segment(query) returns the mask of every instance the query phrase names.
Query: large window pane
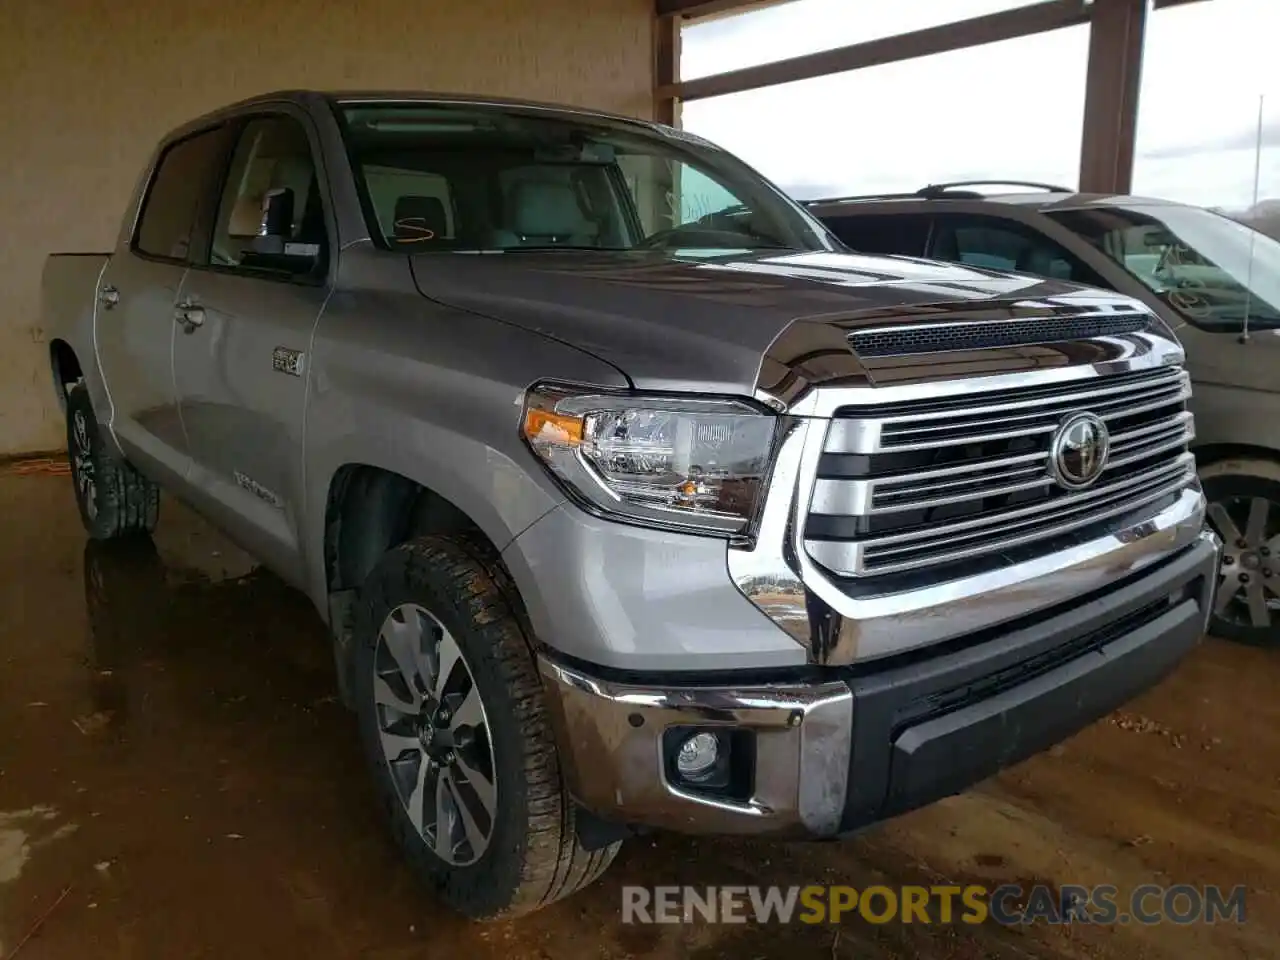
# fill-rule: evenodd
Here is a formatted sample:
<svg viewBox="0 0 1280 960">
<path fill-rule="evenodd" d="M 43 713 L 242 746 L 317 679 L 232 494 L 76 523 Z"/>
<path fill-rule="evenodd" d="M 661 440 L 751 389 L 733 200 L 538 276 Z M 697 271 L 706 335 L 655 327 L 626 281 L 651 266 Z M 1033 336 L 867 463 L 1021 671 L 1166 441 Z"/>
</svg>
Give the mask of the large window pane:
<svg viewBox="0 0 1280 960">
<path fill-rule="evenodd" d="M 1273 0 L 1218 0 L 1157 11 L 1149 23 L 1141 91 L 1134 176 L 1134 192 L 1259 217 L 1280 235 L 1280 143 L 1280 73 L 1275 66 L 1275 37 L 1280 34 L 1280 4 Z"/>
<path fill-rule="evenodd" d="M 911 190 L 942 180 L 1010 177 L 1073 186 L 1078 182 L 1088 40 L 1087 25 L 841 74 L 685 103 L 683 126 L 741 156 L 798 198 Z"/>
<path fill-rule="evenodd" d="M 878 0 L 793 0 L 787 3 L 733 16 L 696 23 L 685 28 L 682 37 L 681 78 L 689 79 L 874 40 L 1028 5 L 1032 0 L 901 0 L 895 3 Z"/>
</svg>

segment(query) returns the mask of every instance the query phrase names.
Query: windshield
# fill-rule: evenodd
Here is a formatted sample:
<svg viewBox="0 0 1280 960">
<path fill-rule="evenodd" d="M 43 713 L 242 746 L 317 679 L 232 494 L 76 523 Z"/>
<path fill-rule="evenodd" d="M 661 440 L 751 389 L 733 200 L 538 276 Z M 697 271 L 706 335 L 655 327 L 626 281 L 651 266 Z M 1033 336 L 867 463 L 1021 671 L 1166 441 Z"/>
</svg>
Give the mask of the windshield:
<svg viewBox="0 0 1280 960">
<path fill-rule="evenodd" d="M 1210 329 L 1239 330 L 1247 320 L 1250 327 L 1280 327 L 1280 243 L 1246 225 L 1201 208 L 1172 205 L 1138 203 L 1046 213 L 1106 253 L 1178 311 L 1190 322 Z"/>
<path fill-rule="evenodd" d="M 749 250 L 830 250 L 839 248 L 826 229 L 773 186 L 724 151 L 680 131 L 594 117 L 578 117 L 549 111 L 464 104 L 360 103 L 340 107 L 348 147 L 372 233 L 388 247 L 416 252 L 572 249 L 722 253 Z"/>
</svg>

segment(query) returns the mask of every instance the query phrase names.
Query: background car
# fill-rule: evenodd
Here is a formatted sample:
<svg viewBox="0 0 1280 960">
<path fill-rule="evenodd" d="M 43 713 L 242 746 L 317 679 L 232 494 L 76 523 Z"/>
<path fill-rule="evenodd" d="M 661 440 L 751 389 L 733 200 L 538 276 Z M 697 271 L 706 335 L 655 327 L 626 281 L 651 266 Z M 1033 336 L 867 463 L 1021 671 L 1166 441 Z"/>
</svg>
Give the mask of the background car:
<svg viewBox="0 0 1280 960">
<path fill-rule="evenodd" d="M 811 200 L 806 204 L 845 244 L 860 252 L 905 255 L 1068 280 L 1116 291 L 1144 300 L 1165 319 L 1184 344 L 1194 387 L 1192 405 L 1198 434 L 1195 448 L 1212 522 L 1226 543 L 1213 627 L 1214 634 L 1251 643 L 1280 643 L 1280 242 L 1242 223 L 1204 209 L 1162 200 L 1082 193 L 1046 184 L 1011 181 L 965 181 L 927 186 L 915 193 Z"/>
</svg>

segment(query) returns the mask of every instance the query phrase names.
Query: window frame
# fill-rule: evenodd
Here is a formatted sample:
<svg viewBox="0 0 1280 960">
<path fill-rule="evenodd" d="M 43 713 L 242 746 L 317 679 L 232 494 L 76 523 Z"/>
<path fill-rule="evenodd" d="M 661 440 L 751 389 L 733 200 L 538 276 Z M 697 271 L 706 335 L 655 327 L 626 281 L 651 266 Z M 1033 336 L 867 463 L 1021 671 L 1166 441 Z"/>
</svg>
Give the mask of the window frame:
<svg viewBox="0 0 1280 960">
<path fill-rule="evenodd" d="M 131 254 L 151 262 L 188 267 L 194 265 L 195 255 L 204 248 L 201 228 L 210 192 L 226 162 L 230 125 L 227 120 L 222 119 L 165 141 L 159 149 L 147 177 L 130 234 L 128 248 Z M 197 138 L 211 134 L 221 136 L 207 173 L 206 182 L 198 187 L 190 224 L 187 252 L 185 257 L 173 257 L 144 250 L 138 242 L 157 181 L 166 160 L 176 148 Z"/>
<path fill-rule="evenodd" d="M 334 202 L 319 138 L 309 115 L 285 104 L 267 104 L 232 116 L 225 124 L 230 130 L 217 172 L 209 187 L 193 239 L 192 250 L 197 255 L 190 257 L 189 268 L 204 272 L 237 276 L 303 286 L 327 286 L 334 275 L 337 256 Z M 273 270 L 213 263 L 210 259 L 214 232 L 231 173 L 231 167 L 246 130 L 254 121 L 280 119 L 298 124 L 308 144 L 316 180 L 316 188 L 322 206 L 325 229 L 324 249 L 319 264 L 307 273 L 289 274 Z"/>
<path fill-rule="evenodd" d="M 978 211 L 947 210 L 933 212 L 928 235 L 925 257 L 963 266 L 976 266 L 980 269 L 1000 269 L 982 267 L 959 260 L 945 260 L 935 255 L 941 230 L 950 228 L 954 234 L 956 221 L 971 227 L 1003 230 L 1030 242 L 1046 245 L 1071 266 L 1073 275 L 1070 279 L 1031 273 L 1025 275 L 1039 277 L 1046 280 L 1073 283 L 1111 291 L 1115 287 L 1096 269 L 1053 237 L 1018 218 L 984 210 Z M 1077 271 L 1083 271 L 1083 276 L 1076 276 Z"/>
</svg>

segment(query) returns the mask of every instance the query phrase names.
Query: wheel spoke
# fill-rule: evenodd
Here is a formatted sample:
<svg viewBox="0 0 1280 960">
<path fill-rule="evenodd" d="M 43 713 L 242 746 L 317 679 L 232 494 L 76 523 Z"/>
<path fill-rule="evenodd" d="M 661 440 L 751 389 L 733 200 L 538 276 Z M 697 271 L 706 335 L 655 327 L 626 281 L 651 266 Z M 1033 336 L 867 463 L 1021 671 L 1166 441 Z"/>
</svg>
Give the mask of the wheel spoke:
<svg viewBox="0 0 1280 960">
<path fill-rule="evenodd" d="M 381 739 L 385 757 L 389 763 L 397 760 L 407 752 L 421 753 L 422 747 L 420 740 L 415 736 L 383 731 L 379 734 Z"/>
<path fill-rule="evenodd" d="M 420 642 L 421 623 L 416 615 L 410 620 L 398 618 L 403 615 L 397 610 L 387 617 L 382 627 L 381 638 L 387 650 L 395 661 L 400 672 L 407 686 L 417 694 L 420 681 L 425 679 L 420 676 L 421 647 Z"/>
<path fill-rule="evenodd" d="M 451 731 L 456 733 L 460 728 L 483 729 L 484 725 L 484 718 L 479 694 L 473 681 L 469 689 L 456 704 L 451 704 L 450 726 Z"/>
<path fill-rule="evenodd" d="M 1241 585 L 1235 574 L 1225 574 L 1220 579 L 1214 605 L 1214 613 L 1220 615 L 1225 611 L 1239 591 Z"/>
<path fill-rule="evenodd" d="M 1213 600 L 1213 613 L 1221 613 L 1231 605 L 1231 600 L 1235 600 L 1235 595 L 1240 593 L 1240 581 L 1236 578 L 1235 573 L 1226 573 L 1217 583 L 1217 595 Z"/>
<path fill-rule="evenodd" d="M 464 751 L 459 751 L 456 765 L 462 775 L 461 782 L 468 785 L 490 822 L 493 818 L 495 797 L 496 793 L 493 781 L 474 765 Z"/>
<path fill-rule="evenodd" d="M 397 693 L 383 677 L 375 675 L 374 680 L 374 699 L 377 704 L 388 707 L 402 714 L 408 715 L 416 714 L 421 698 L 414 685 L 409 684 L 410 699 L 406 700 Z"/>
<path fill-rule="evenodd" d="M 1261 581 L 1254 578 L 1246 587 L 1246 593 L 1252 626 L 1257 627 L 1268 627 L 1270 623 L 1270 613 Z"/>
<path fill-rule="evenodd" d="M 1262 543 L 1265 536 L 1270 504 L 1266 498 L 1254 497 L 1251 502 L 1245 538 L 1251 547 L 1255 548 Z"/>
<path fill-rule="evenodd" d="M 1216 502 L 1209 505 L 1208 512 L 1211 520 L 1220 535 L 1224 540 L 1233 545 L 1242 538 L 1241 534 L 1234 521 L 1230 516 L 1224 505 Z"/>
<path fill-rule="evenodd" d="M 426 757 L 421 756 L 412 791 L 406 801 L 406 808 L 411 822 L 418 833 L 422 836 L 427 825 L 424 820 L 425 812 L 425 798 L 428 791 L 428 775 L 431 767 Z"/>
<path fill-rule="evenodd" d="M 452 838 L 454 817 L 454 803 L 448 787 L 448 773 L 444 770 L 440 770 L 436 779 L 435 800 L 436 816 L 435 853 L 444 860 L 450 863 L 454 862 Z"/>
<path fill-rule="evenodd" d="M 453 805 L 457 813 L 470 848 L 472 857 L 478 857 L 487 844 L 487 833 L 481 829 L 463 796 L 464 792 L 453 780 L 452 776 L 442 777 L 446 782 Z"/>
<path fill-rule="evenodd" d="M 448 632 L 442 632 L 436 649 L 436 670 L 431 692 L 437 700 L 443 699 L 444 693 L 461 657 L 461 652 L 456 642 Z"/>
</svg>

